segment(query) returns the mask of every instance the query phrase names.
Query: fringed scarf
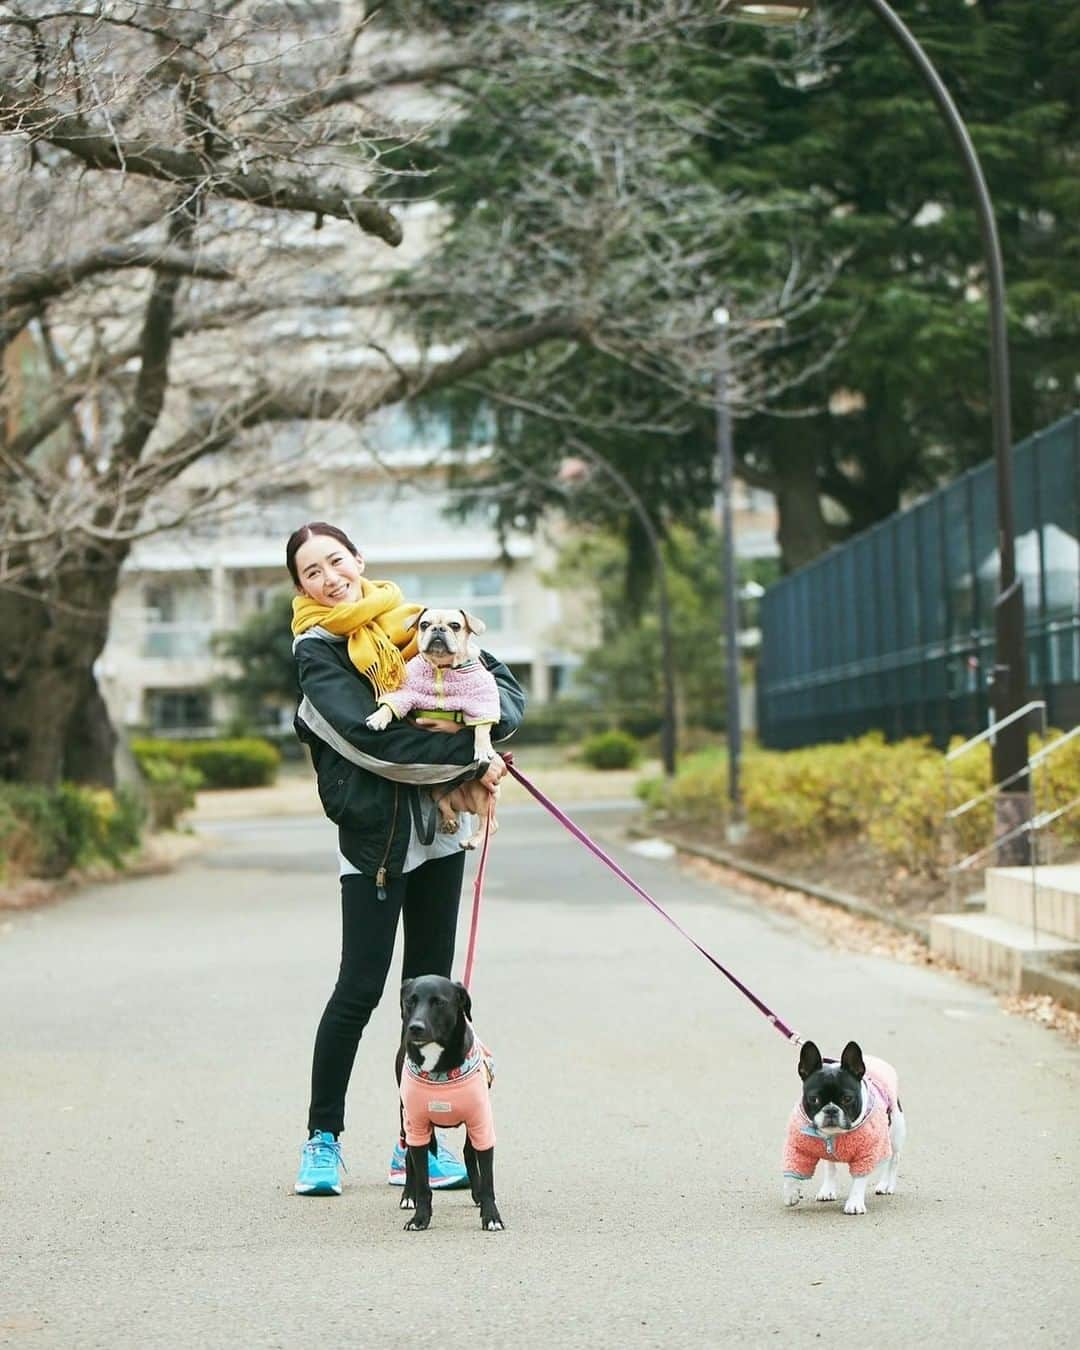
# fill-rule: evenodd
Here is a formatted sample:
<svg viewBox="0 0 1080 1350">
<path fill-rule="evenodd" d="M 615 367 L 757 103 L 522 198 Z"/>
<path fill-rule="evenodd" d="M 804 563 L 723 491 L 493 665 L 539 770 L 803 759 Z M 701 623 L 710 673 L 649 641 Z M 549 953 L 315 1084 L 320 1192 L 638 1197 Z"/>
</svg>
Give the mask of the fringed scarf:
<svg viewBox="0 0 1080 1350">
<path fill-rule="evenodd" d="M 418 651 L 415 628 L 406 626 L 407 621 L 422 611 L 423 606 L 404 602 L 400 588 L 393 582 L 360 577 L 361 599 L 326 607 L 303 594 L 293 598 L 292 633 L 297 635 L 317 625 L 336 635 L 348 637 L 348 655 L 357 670 L 369 680 L 377 698 L 400 687 L 405 677 L 404 663 Z"/>
</svg>

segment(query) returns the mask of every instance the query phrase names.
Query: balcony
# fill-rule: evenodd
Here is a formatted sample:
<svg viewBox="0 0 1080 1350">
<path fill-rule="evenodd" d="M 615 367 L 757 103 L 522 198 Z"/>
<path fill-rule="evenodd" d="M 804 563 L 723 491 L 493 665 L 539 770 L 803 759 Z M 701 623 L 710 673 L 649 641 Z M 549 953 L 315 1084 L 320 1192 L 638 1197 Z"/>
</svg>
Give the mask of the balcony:
<svg viewBox="0 0 1080 1350">
<path fill-rule="evenodd" d="M 140 657 L 151 660 L 208 660 L 212 654 L 211 643 L 212 627 L 205 623 L 177 622 L 152 622 L 147 625 L 143 632 L 140 650 Z"/>
</svg>

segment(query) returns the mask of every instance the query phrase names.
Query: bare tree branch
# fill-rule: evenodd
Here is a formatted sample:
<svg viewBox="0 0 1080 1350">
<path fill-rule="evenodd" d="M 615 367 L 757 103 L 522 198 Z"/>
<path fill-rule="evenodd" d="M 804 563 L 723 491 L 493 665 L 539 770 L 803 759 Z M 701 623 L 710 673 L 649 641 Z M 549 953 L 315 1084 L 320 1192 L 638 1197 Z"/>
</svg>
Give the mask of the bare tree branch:
<svg viewBox="0 0 1080 1350">
<path fill-rule="evenodd" d="M 232 269 L 221 261 L 167 247 L 157 248 L 134 244 L 107 245 L 72 259 L 56 261 L 47 267 L 0 276 L 0 313 L 25 304 L 39 304 L 69 290 L 87 278 L 103 272 L 135 268 L 151 268 L 166 274 L 216 280 L 230 280 L 234 275 Z"/>
<path fill-rule="evenodd" d="M 285 180 L 268 173 L 223 171 L 195 153 L 175 150 L 141 138 L 128 141 L 95 131 L 78 116 L 64 114 L 55 108 L 35 105 L 10 87 L 0 88 L 0 133 L 23 133 L 68 151 L 90 167 L 141 175 L 164 182 L 185 183 L 211 194 L 279 210 L 299 211 L 351 221 L 364 231 L 395 247 L 402 239 L 401 225 L 390 212 L 366 195 L 350 193 L 338 188 L 324 187 L 299 172 Z"/>
</svg>

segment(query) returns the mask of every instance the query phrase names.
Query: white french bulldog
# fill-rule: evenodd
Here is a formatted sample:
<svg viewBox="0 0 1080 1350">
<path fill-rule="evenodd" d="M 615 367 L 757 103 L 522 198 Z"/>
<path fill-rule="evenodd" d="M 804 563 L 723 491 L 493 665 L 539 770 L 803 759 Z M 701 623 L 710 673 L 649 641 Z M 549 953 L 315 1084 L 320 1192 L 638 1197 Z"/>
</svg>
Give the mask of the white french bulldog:
<svg viewBox="0 0 1080 1350">
<path fill-rule="evenodd" d="M 899 1160 L 906 1136 L 906 1122 L 900 1103 L 897 1071 L 886 1061 L 864 1055 L 855 1041 L 848 1042 L 839 1061 L 824 1061 L 816 1045 L 810 1040 L 802 1046 L 798 1068 L 804 1089 L 789 1119 L 783 1154 L 783 1203 L 793 1207 L 801 1201 L 801 1182 L 811 1179 L 818 1161 L 824 1165 L 817 1201 L 836 1200 L 837 1163 L 846 1163 L 851 1173 L 851 1187 L 843 1209 L 846 1214 L 866 1214 L 865 1191 L 869 1178 L 877 1174 L 875 1194 L 894 1194 Z"/>
<path fill-rule="evenodd" d="M 405 681 L 400 688 L 380 696 L 378 709 L 365 721 L 370 729 L 383 731 L 394 719 L 415 712 L 424 717 L 445 718 L 473 728 L 475 759 L 485 765 L 494 757 L 490 731 L 501 715 L 497 683 L 483 663 L 475 636 L 486 631 L 483 621 L 461 609 L 444 610 L 425 608 L 410 622 L 416 626 L 419 652 L 405 664 Z M 479 846 L 495 795 L 474 780 L 448 790 L 432 790 L 440 814 L 442 832 L 457 833 L 459 826 L 456 811 L 467 811 L 481 816 L 481 828 L 461 844 L 467 850 Z M 493 834 L 498 827 L 491 813 L 490 829 Z"/>
</svg>

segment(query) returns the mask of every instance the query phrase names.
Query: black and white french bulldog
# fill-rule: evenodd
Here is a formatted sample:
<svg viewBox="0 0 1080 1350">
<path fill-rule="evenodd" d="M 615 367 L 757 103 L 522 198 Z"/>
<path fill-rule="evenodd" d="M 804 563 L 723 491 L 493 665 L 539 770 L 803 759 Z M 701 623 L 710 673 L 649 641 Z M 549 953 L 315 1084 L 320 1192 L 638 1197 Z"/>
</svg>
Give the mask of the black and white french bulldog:
<svg viewBox="0 0 1080 1350">
<path fill-rule="evenodd" d="M 490 1052 L 476 1036 L 471 1025 L 471 998 L 464 985 L 433 974 L 404 981 L 401 990 L 402 1038 L 395 1064 L 401 1105 L 401 1136 L 406 1148 L 406 1178 L 400 1208 L 415 1210 L 405 1227 L 408 1232 L 428 1229 L 433 1209 L 427 1154 L 435 1151 L 435 1127 L 466 1125 L 464 1157 L 474 1203 L 480 1207 L 481 1227 L 486 1231 L 503 1231 L 504 1225 L 496 1203 L 494 1185 L 494 1126 L 490 1103 L 490 1089 L 494 1077 Z"/>
<path fill-rule="evenodd" d="M 894 1194 L 899 1161 L 906 1134 L 906 1123 L 900 1103 L 897 1071 L 885 1061 L 864 1055 L 856 1041 L 848 1042 L 839 1061 L 824 1061 L 817 1046 L 809 1040 L 802 1047 L 797 1071 L 803 1083 L 802 1094 L 790 1116 L 783 1154 L 783 1203 L 793 1207 L 801 1201 L 801 1182 L 810 1180 L 818 1162 L 823 1163 L 822 1183 L 815 1199 L 828 1202 L 837 1198 L 837 1165 L 844 1162 L 851 1172 L 851 1187 L 843 1209 L 846 1214 L 866 1213 L 865 1191 L 868 1178 L 877 1174 L 876 1194 Z"/>
<path fill-rule="evenodd" d="M 369 729 L 384 730 L 394 719 L 413 712 L 420 716 L 453 720 L 472 730 L 476 763 L 486 766 L 494 756 L 490 730 L 500 717 L 499 693 L 494 677 L 483 663 L 476 636 L 487 628 L 483 621 L 463 610 L 427 608 L 413 618 L 417 630 L 418 654 L 406 662 L 403 686 L 380 696 L 378 709 L 365 720 Z M 498 829 L 492 809 L 495 795 L 474 778 L 448 789 L 434 789 L 432 794 L 439 812 L 442 833 L 457 834 L 459 827 L 458 812 L 467 811 L 480 817 L 480 827 L 460 845 L 473 850 L 482 842 L 485 824 L 492 834 Z"/>
</svg>

